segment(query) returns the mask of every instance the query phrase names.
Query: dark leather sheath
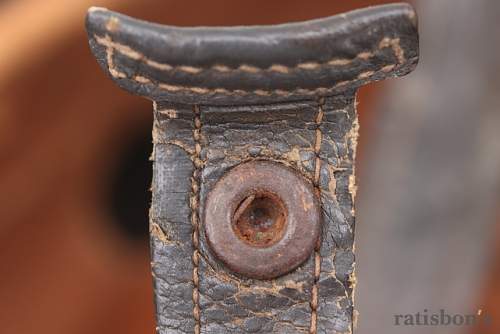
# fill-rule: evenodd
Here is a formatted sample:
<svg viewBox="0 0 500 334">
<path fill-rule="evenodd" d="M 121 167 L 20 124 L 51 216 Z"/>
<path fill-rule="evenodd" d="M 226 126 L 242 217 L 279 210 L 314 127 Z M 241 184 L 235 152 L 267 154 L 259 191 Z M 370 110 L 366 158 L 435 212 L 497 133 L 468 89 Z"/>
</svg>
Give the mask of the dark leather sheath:
<svg viewBox="0 0 500 334">
<path fill-rule="evenodd" d="M 90 9 L 86 21 L 91 50 L 106 73 L 123 89 L 154 101 L 153 149 L 154 173 L 152 186 L 153 198 L 150 214 L 151 246 L 158 333 L 352 333 L 354 316 L 353 293 L 355 285 L 353 244 L 354 240 L 354 200 L 356 192 L 354 169 L 358 131 L 356 89 L 369 82 L 407 74 L 415 68 L 418 60 L 418 38 L 416 14 L 408 4 L 395 4 L 364 9 L 333 17 L 305 22 L 272 26 L 213 28 L 178 28 L 147 23 L 100 8 Z M 204 229 L 204 212 L 207 196 L 221 177 L 235 166 L 252 160 L 269 160 L 285 165 L 303 176 L 315 188 L 321 208 L 322 227 L 317 247 L 297 269 L 279 277 L 265 280 L 245 277 L 227 268 L 211 251 Z"/>
</svg>

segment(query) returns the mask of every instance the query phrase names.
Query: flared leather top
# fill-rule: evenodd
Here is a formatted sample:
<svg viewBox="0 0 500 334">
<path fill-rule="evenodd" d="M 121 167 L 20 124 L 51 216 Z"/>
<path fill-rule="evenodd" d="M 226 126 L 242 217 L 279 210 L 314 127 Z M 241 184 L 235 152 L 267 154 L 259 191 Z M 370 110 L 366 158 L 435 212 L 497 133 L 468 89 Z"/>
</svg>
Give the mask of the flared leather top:
<svg viewBox="0 0 500 334">
<path fill-rule="evenodd" d="M 91 49 L 105 71 L 124 89 L 151 99 L 190 103 L 221 104 L 240 104 L 305 99 L 337 94 L 347 89 L 354 89 L 369 82 L 406 74 L 413 70 L 418 60 L 418 34 L 416 14 L 409 4 L 394 4 L 373 7 L 327 18 L 295 23 L 266 26 L 226 27 L 196 27 L 190 28 L 159 25 L 135 19 L 100 8 L 90 8 L 86 21 Z"/>
</svg>

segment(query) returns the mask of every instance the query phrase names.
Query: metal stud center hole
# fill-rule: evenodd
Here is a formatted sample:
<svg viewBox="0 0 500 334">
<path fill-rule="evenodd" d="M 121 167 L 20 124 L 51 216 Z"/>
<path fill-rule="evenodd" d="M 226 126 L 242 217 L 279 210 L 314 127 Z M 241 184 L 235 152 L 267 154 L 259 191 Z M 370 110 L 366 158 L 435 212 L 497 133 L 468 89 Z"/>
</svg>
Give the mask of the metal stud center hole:
<svg viewBox="0 0 500 334">
<path fill-rule="evenodd" d="M 247 197 L 239 204 L 233 216 L 233 228 L 236 234 L 240 239 L 254 247 L 268 247 L 274 244 L 280 240 L 284 234 L 287 217 L 287 213 L 282 201 L 279 197 L 271 193 L 263 192 L 258 192 Z"/>
</svg>

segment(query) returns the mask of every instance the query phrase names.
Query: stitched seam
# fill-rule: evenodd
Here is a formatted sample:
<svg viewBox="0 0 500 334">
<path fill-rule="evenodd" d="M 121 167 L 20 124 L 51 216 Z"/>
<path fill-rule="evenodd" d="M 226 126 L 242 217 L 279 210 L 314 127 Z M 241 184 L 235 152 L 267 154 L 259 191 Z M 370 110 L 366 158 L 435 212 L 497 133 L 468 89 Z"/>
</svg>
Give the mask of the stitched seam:
<svg viewBox="0 0 500 334">
<path fill-rule="evenodd" d="M 114 54 L 114 48 L 111 46 L 106 46 L 106 59 L 108 64 L 108 68 L 111 75 L 116 78 L 127 78 L 126 74 L 117 70 L 113 60 Z"/>
<path fill-rule="evenodd" d="M 318 105 L 318 112 L 315 121 L 316 126 L 314 152 L 316 156 L 315 161 L 314 184 L 318 199 L 321 200 L 321 192 L 319 184 L 320 179 L 321 157 L 320 159 L 321 144 L 323 135 L 321 131 L 321 126 L 324 115 L 324 98 L 320 98 Z M 321 269 L 321 263 L 320 246 L 319 241 L 315 248 L 314 257 L 314 282 L 311 293 L 311 300 L 310 304 L 311 310 L 310 334 L 317 334 L 317 319 L 318 297 L 318 286 Z"/>
<path fill-rule="evenodd" d="M 170 64 L 161 63 L 148 58 L 138 51 L 126 45 L 113 41 L 107 33 L 104 37 L 93 35 L 98 44 L 115 50 L 130 59 L 139 61 L 153 68 L 163 71 L 179 71 L 193 74 L 197 74 L 203 71 L 211 70 L 224 73 L 233 72 L 242 72 L 254 74 L 261 72 L 274 72 L 286 74 L 294 70 L 314 71 L 327 66 L 345 66 L 349 65 L 358 59 L 367 60 L 375 56 L 375 51 L 363 51 L 351 59 L 345 58 L 333 58 L 323 63 L 315 62 L 306 62 L 300 63 L 294 66 L 288 66 L 280 64 L 274 64 L 266 68 L 260 68 L 252 65 L 244 64 L 234 68 L 218 64 L 206 68 L 186 65 L 179 65 L 175 66 Z M 394 38 L 384 37 L 379 43 L 378 50 L 391 47 L 400 64 L 405 62 L 404 51 L 400 45 L 400 38 Z"/>
<path fill-rule="evenodd" d="M 214 94 L 235 95 L 244 96 L 252 94 L 259 96 L 270 96 L 274 95 L 287 97 L 293 95 L 324 95 L 334 90 L 362 80 L 366 80 L 376 74 L 381 73 L 387 73 L 392 71 L 397 66 L 393 64 L 384 67 L 376 72 L 370 71 L 362 73 L 355 79 L 348 81 L 339 82 L 331 87 L 321 87 L 314 89 L 306 89 L 300 88 L 289 91 L 278 89 L 270 91 L 264 90 L 247 91 L 238 89 L 234 90 L 230 90 L 225 88 L 215 88 L 193 87 L 173 85 L 162 83 L 156 85 L 158 89 L 170 92 L 181 92 L 186 91 L 201 95 Z M 141 84 L 150 84 L 154 85 L 153 81 L 143 76 L 136 75 L 132 78 L 125 78 Z M 123 79 L 123 76 L 115 76 L 115 78 Z M 110 69 L 110 73 L 113 74 Z"/>
<path fill-rule="evenodd" d="M 191 180 L 191 195 L 190 200 L 192 232 L 193 253 L 192 257 L 193 267 L 192 279 L 193 283 L 192 302 L 193 300 L 193 315 L 195 324 L 194 331 L 195 334 L 200 334 L 200 316 L 199 293 L 199 260 L 200 256 L 199 251 L 199 198 L 201 170 L 203 165 L 201 158 L 200 160 L 201 146 L 201 129 L 200 110 L 198 106 L 194 104 L 193 109 L 194 118 L 193 121 L 193 136 L 195 147 L 192 157 L 194 168 Z"/>
<path fill-rule="evenodd" d="M 258 89 L 251 91 L 236 89 L 232 90 L 224 88 L 209 88 L 203 87 L 175 85 L 164 83 L 159 83 L 155 84 L 151 79 L 141 75 L 135 75 L 130 78 L 123 72 L 117 70 L 113 60 L 114 50 L 115 50 L 111 44 L 107 45 L 102 44 L 106 49 L 106 55 L 108 70 L 112 77 L 119 79 L 126 79 L 131 80 L 140 84 L 148 84 L 155 85 L 157 89 L 163 90 L 169 92 L 179 92 L 188 91 L 188 92 L 202 95 L 211 94 L 238 95 L 244 96 L 251 94 L 259 96 L 270 96 L 275 95 L 280 96 L 303 95 L 324 95 L 334 90 L 362 80 L 366 80 L 380 73 L 388 73 L 394 70 L 398 65 L 402 65 L 406 60 L 404 56 L 404 51 L 399 46 L 399 42 L 395 43 L 385 42 L 389 45 L 396 45 L 399 47 L 393 47 L 393 51 L 398 60 L 398 64 L 389 64 L 376 71 L 368 71 L 361 73 L 354 80 L 342 81 L 337 83 L 331 87 L 320 87 L 313 89 L 298 88 L 293 90 L 276 89 L 271 91 Z M 133 53 L 133 58 L 128 53 L 129 58 L 138 60 L 143 59 L 142 55 Z M 414 57 L 409 61 L 414 62 L 419 57 Z"/>
</svg>

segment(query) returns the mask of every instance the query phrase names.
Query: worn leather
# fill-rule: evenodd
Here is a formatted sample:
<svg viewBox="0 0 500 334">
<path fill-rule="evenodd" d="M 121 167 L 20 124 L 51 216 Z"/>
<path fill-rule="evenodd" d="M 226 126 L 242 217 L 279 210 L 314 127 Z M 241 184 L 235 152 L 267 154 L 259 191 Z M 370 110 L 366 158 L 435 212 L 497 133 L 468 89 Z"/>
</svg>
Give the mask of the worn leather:
<svg viewBox="0 0 500 334">
<path fill-rule="evenodd" d="M 417 25 L 414 11 L 406 3 L 369 8 L 329 18 L 285 25 L 229 28 L 182 28 L 157 25 L 137 20 L 102 9 L 92 9 L 87 16 L 87 23 L 90 45 L 100 64 L 122 88 L 157 101 L 164 100 L 187 103 L 240 104 L 285 101 L 307 99 L 319 95 L 331 95 L 369 82 L 407 73 L 416 65 L 418 53 Z"/>
<path fill-rule="evenodd" d="M 201 204 L 217 180 L 231 167 L 251 159 L 266 159 L 280 162 L 299 171 L 313 183 L 317 155 L 314 149 L 316 141 L 316 118 L 320 108 L 324 113 L 323 121 L 319 127 L 324 135 L 320 143 L 326 154 L 322 157 L 319 185 L 323 206 L 323 229 L 322 238 L 323 264 L 319 280 L 319 293 L 320 305 L 318 315 L 319 321 L 318 332 L 347 332 L 351 330 L 352 314 L 352 277 L 354 258 L 352 251 L 354 218 L 352 212 L 352 200 L 349 188 L 349 177 L 353 172 L 353 159 L 355 139 L 358 135 L 355 129 L 356 119 L 353 107 L 353 92 L 347 96 L 327 98 L 323 101 L 305 101 L 285 104 L 241 107 L 220 107 L 208 106 L 202 109 L 204 170 L 202 175 Z M 209 333 L 308 333 L 311 321 L 311 290 L 315 282 L 314 255 L 302 266 L 293 272 L 271 281 L 249 280 L 229 274 L 212 255 L 203 237 L 201 244 L 202 259 L 199 273 L 206 283 L 201 285 L 201 307 L 206 310 L 201 321 Z M 218 289 L 224 285 L 225 296 L 221 299 Z M 334 261 L 343 262 L 335 272 Z"/>
<path fill-rule="evenodd" d="M 329 18 L 300 23 L 265 27 L 210 28 L 179 28 L 150 24 L 102 9 L 91 9 L 86 19 L 91 49 L 106 73 L 124 89 L 154 100 L 155 118 L 153 132 L 153 199 L 150 216 L 152 263 L 159 333 L 352 333 L 354 316 L 353 291 L 355 286 L 353 245 L 355 220 L 354 211 L 355 185 L 354 166 L 358 129 L 355 101 L 356 89 L 367 82 L 405 74 L 415 68 L 418 58 L 418 40 L 416 15 L 409 5 L 398 4 L 371 8 Z M 204 202 L 217 180 L 232 167 L 253 159 L 273 160 L 291 167 L 303 175 L 317 190 L 323 214 L 321 239 L 315 252 L 297 269 L 281 277 L 270 280 L 249 279 L 231 272 L 212 254 L 203 231 Z"/>
</svg>

